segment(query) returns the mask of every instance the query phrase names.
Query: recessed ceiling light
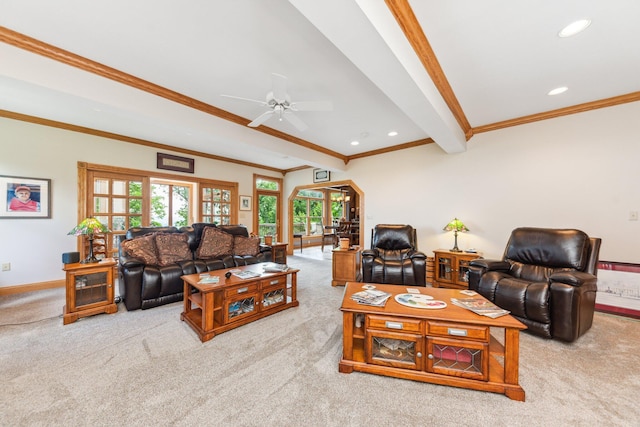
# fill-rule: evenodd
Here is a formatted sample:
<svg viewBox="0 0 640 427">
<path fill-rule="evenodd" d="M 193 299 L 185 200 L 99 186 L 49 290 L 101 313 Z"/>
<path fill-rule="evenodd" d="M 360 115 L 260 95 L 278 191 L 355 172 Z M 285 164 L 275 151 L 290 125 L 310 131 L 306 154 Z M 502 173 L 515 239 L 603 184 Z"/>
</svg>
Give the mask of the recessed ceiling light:
<svg viewBox="0 0 640 427">
<path fill-rule="evenodd" d="M 398 134 L 398 132 L 396 131 L 390 131 L 388 134 L 388 136 L 397 136 Z"/>
<path fill-rule="evenodd" d="M 350 144 L 354 146 L 359 145 L 359 141 L 355 140 L 353 142 L 352 140 Z"/>
<path fill-rule="evenodd" d="M 582 19 L 571 23 L 562 29 L 558 34 L 559 37 L 569 37 L 577 34 L 581 32 L 587 28 L 591 24 L 591 20 L 587 19 Z"/>
<path fill-rule="evenodd" d="M 560 94 L 566 92 L 568 89 L 568 87 L 564 86 L 560 87 L 558 87 L 548 92 L 548 95 L 552 95 L 551 96 Z"/>
</svg>

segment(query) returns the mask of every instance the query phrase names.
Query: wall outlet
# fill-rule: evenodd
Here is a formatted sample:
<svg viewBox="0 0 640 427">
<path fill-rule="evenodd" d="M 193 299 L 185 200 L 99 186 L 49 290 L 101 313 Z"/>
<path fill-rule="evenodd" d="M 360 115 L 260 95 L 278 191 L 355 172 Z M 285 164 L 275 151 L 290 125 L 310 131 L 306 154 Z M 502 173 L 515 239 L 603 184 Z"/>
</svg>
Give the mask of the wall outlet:
<svg viewBox="0 0 640 427">
<path fill-rule="evenodd" d="M 638 211 L 630 211 L 629 217 L 629 221 L 638 221 Z"/>
<path fill-rule="evenodd" d="M 2 263 L 1 268 L 3 272 L 12 270 L 11 269 L 11 264 L 9 263 Z"/>
</svg>

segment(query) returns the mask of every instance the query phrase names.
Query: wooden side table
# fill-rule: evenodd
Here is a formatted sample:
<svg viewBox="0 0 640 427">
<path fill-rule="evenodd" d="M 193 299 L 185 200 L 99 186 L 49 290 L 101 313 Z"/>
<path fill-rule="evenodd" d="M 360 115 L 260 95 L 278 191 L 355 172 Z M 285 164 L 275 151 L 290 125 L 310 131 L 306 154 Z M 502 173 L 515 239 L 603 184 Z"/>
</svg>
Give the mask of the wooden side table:
<svg viewBox="0 0 640 427">
<path fill-rule="evenodd" d="M 63 309 L 63 324 L 66 325 L 75 321 L 82 317 L 103 313 L 111 314 L 117 312 L 117 306 L 114 301 L 114 268 L 117 262 L 112 258 L 107 258 L 97 263 L 79 263 L 65 264 L 63 269 L 66 273 L 66 304 Z"/>
<path fill-rule="evenodd" d="M 287 264 L 287 243 L 278 242 L 274 242 L 271 246 L 272 250 L 272 262 L 280 264 Z"/>
<path fill-rule="evenodd" d="M 348 282 L 357 282 L 361 281 L 361 249 L 358 245 L 349 249 L 335 248 L 332 252 L 332 269 L 333 275 L 332 286 L 344 285 Z"/>
<path fill-rule="evenodd" d="M 454 252 L 442 249 L 434 250 L 434 258 L 435 267 L 433 285 L 435 287 L 441 287 L 459 289 L 468 289 L 468 280 L 469 262 L 482 256 L 482 253 Z"/>
</svg>

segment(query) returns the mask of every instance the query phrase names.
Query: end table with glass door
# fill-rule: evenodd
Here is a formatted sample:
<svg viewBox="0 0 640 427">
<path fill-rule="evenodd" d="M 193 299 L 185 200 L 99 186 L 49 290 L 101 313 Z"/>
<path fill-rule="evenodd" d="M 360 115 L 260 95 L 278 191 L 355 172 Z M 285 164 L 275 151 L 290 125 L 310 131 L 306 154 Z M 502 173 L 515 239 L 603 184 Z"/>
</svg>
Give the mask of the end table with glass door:
<svg viewBox="0 0 640 427">
<path fill-rule="evenodd" d="M 117 262 L 112 258 L 105 258 L 99 262 L 93 263 L 77 263 L 65 264 L 63 269 L 66 273 L 66 304 L 63 309 L 63 324 L 67 325 L 83 317 L 104 313 L 111 314 L 117 312 L 117 306 L 114 301 L 114 270 Z"/>
<path fill-rule="evenodd" d="M 468 279 L 469 265 L 470 261 L 482 257 L 482 253 L 456 252 L 442 249 L 434 250 L 435 268 L 433 286 L 438 287 L 461 289 L 468 289 Z"/>
</svg>

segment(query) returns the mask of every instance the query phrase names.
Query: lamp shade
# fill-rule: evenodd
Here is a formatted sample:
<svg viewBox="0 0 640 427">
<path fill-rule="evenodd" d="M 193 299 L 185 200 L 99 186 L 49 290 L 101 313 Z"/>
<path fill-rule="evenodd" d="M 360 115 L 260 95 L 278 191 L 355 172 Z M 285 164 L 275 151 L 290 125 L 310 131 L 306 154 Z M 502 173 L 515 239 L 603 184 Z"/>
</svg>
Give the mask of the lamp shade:
<svg viewBox="0 0 640 427">
<path fill-rule="evenodd" d="M 81 236 L 87 234 L 89 242 L 89 253 L 86 259 L 85 259 L 80 263 L 95 263 L 100 261 L 94 256 L 93 246 L 94 234 L 99 233 L 110 233 L 109 229 L 94 217 L 87 217 L 69 232 L 68 235 Z"/>
<path fill-rule="evenodd" d="M 447 224 L 443 229 L 443 231 L 451 231 L 464 232 L 469 231 L 469 230 L 459 219 L 455 218 Z"/>
<path fill-rule="evenodd" d="M 88 217 L 83 220 L 68 233 L 68 235 L 80 236 L 81 235 L 92 235 L 98 233 L 109 233 L 110 231 L 106 226 L 99 222 L 96 218 L 92 217 Z"/>
</svg>

